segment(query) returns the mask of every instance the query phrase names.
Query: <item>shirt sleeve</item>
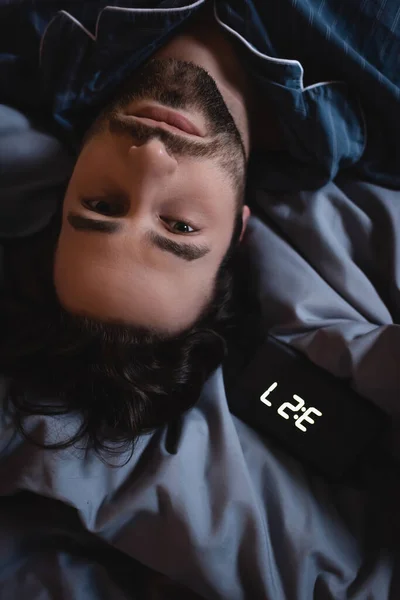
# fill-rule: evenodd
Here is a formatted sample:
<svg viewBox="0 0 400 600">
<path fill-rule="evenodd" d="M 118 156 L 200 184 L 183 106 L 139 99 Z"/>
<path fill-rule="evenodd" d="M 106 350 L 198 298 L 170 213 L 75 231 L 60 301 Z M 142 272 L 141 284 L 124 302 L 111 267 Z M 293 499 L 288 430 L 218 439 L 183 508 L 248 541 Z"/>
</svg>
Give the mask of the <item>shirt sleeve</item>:
<svg viewBox="0 0 400 600">
<path fill-rule="evenodd" d="M 72 14 L 80 16 L 80 12 L 90 15 L 97 14 L 97 0 L 85 3 L 86 7 L 83 12 L 83 3 L 58 0 L 38 0 L 34 2 L 30 0 L 6 0 L 6 3 L 0 2 L 0 102 L 17 108 L 25 112 L 42 111 L 49 99 L 45 97 L 42 91 L 40 67 L 39 63 L 41 40 L 49 24 L 58 12 L 62 10 L 70 10 Z"/>
<path fill-rule="evenodd" d="M 39 67 L 38 62 L 41 31 L 45 26 L 44 20 L 41 26 L 33 9 L 29 10 L 20 3 L 13 0 L 0 8 L 0 103 L 23 108 L 34 105 L 38 105 L 39 99 L 39 90 L 38 86 L 39 78 Z"/>
</svg>

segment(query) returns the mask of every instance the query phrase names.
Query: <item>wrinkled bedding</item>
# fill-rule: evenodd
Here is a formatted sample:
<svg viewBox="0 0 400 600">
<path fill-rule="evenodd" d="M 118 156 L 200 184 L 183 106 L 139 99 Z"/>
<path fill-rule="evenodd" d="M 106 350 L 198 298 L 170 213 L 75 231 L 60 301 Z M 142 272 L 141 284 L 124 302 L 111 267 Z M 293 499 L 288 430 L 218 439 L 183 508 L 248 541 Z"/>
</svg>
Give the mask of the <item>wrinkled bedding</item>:
<svg viewBox="0 0 400 600">
<path fill-rule="evenodd" d="M 248 200 L 254 211 L 244 243 L 251 262 L 255 292 L 262 308 L 260 328 L 303 353 L 311 362 L 341 379 L 367 402 L 373 402 L 391 417 L 392 429 L 352 477 L 334 483 L 323 477 L 269 436 L 260 434 L 230 412 L 222 367 L 213 374 L 205 386 L 198 404 L 177 422 L 141 439 L 132 458 L 117 468 L 104 464 L 97 456 L 80 448 L 44 452 L 16 436 L 5 418 L 0 423 L 0 598 L 88 600 L 134 598 L 189 598 L 189 591 L 178 592 L 171 580 L 206 599 L 331 600 L 397 600 L 400 596 L 398 536 L 400 492 L 397 439 L 399 380 L 400 249 L 399 245 L 400 193 L 343 177 L 315 192 L 272 195 L 265 190 L 260 172 L 253 177 Z M 0 237 L 25 236 L 45 226 L 54 210 L 73 163 L 70 155 L 55 138 L 15 111 L 3 106 L 0 110 Z M 77 426 L 73 418 L 31 417 L 26 428 L 44 442 L 55 441 L 63 430 Z M 155 573 L 167 576 L 169 582 L 161 592 L 154 587 Z M 7 396 L 7 380 L 1 379 L 0 399 Z"/>
</svg>

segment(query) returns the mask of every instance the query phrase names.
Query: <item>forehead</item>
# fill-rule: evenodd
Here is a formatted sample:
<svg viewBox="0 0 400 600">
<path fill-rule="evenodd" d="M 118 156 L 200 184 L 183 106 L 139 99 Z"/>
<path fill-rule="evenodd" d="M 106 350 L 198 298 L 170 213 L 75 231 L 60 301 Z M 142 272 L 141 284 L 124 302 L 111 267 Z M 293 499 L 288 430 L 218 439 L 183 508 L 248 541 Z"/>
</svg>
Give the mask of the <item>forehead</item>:
<svg viewBox="0 0 400 600">
<path fill-rule="evenodd" d="M 61 233 L 54 260 L 54 281 L 58 297 L 62 304 L 69 312 L 103 320 L 112 320 L 153 327 L 162 330 L 186 325 L 195 318 L 206 302 L 211 288 L 213 269 L 211 264 L 195 267 L 170 268 L 162 267 L 161 262 L 138 256 L 132 257 L 132 252 L 119 251 L 113 246 L 105 247 L 100 240 L 94 240 L 100 236 L 81 235 L 79 242 L 77 237 L 69 238 Z"/>
</svg>

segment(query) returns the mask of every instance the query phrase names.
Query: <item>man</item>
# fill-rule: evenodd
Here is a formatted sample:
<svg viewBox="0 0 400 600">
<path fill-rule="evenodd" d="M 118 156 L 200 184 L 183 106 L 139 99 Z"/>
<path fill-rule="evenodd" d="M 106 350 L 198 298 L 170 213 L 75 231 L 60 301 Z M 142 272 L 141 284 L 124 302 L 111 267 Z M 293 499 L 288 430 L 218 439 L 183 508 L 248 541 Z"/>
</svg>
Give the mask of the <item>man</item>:
<svg viewBox="0 0 400 600">
<path fill-rule="evenodd" d="M 334 177 L 340 168 L 355 166 L 365 174 L 397 185 L 397 170 L 367 146 L 364 116 L 357 94 L 343 83 L 359 68 L 359 56 L 352 56 L 344 66 L 340 55 L 348 52 L 349 42 L 325 37 L 320 44 L 335 51 L 326 67 L 328 82 L 319 83 L 323 67 L 301 44 L 307 33 L 296 28 L 292 37 L 279 37 L 282 16 L 293 15 L 293 23 L 300 24 L 302 15 L 284 4 L 275 10 L 274 28 L 266 33 L 267 9 L 264 3 L 241 2 L 229 3 L 200 2 L 145 10 L 124 6 L 108 7 L 99 14 L 99 5 L 88 3 L 82 8 L 62 4 L 66 11 L 58 13 L 46 3 L 34 9 L 17 7 L 6 12 L 2 27 L 12 30 L 13 17 L 23 15 L 29 32 L 40 39 L 40 70 L 44 92 L 31 102 L 36 111 L 45 98 L 56 120 L 66 130 L 86 133 L 65 197 L 61 225 L 55 244 L 52 271 L 55 295 L 39 317 L 22 318 L 25 309 L 15 317 L 24 331 L 19 338 L 13 322 L 6 316 L 11 338 L 20 345 L 13 355 L 7 338 L 4 366 L 18 382 L 13 404 L 21 413 L 39 409 L 36 401 L 26 400 L 24 390 L 33 389 L 61 400 L 61 406 L 39 410 L 82 410 L 87 419 L 78 436 L 89 435 L 95 444 L 105 439 L 131 440 L 142 431 L 165 422 L 195 402 L 204 380 L 223 358 L 214 334 L 226 335 L 232 257 L 238 241 L 242 240 L 251 210 L 244 203 L 247 168 L 251 151 L 268 156 L 271 189 L 282 187 L 282 173 L 291 167 L 290 184 L 316 187 Z M 12 60 L 3 59 L 4 70 L 16 91 L 4 90 L 4 102 L 12 102 L 33 79 L 23 81 L 32 60 L 23 55 L 19 69 L 11 70 Z M 373 81 L 373 69 L 361 68 L 360 93 Z M 385 88 L 384 103 L 395 106 L 395 82 Z M 314 9 L 323 22 L 328 8 L 321 4 Z M 17 52 L 15 39 L 9 41 L 8 57 Z M 136 27 L 144 35 L 141 42 L 131 39 Z M 374 110 L 374 101 L 364 96 L 367 112 Z M 292 55 L 293 51 L 304 57 L 308 70 Z M 371 140 L 383 130 L 372 127 Z M 40 338 L 39 348 L 27 341 Z M 386 75 L 393 76 L 389 64 Z"/>
<path fill-rule="evenodd" d="M 53 274 L 57 300 L 67 313 L 92 320 L 77 320 L 77 324 L 93 330 L 98 322 L 111 324 L 108 329 L 98 325 L 104 336 L 116 330 L 117 345 L 124 346 L 120 338 L 127 334 L 131 343 L 124 353 L 115 349 L 116 371 L 122 371 L 121 380 L 130 381 L 130 389 L 126 390 L 122 430 L 130 422 L 137 430 L 147 395 L 162 396 L 175 390 L 175 408 L 163 403 L 142 426 L 154 425 L 196 400 L 202 381 L 221 359 L 221 352 L 212 351 L 212 340 L 201 339 L 201 345 L 209 348 L 209 357 L 199 366 L 189 366 L 196 372 L 189 376 L 187 363 L 194 360 L 196 341 L 194 332 L 210 322 L 218 332 L 216 310 L 226 309 L 229 286 L 225 265 L 238 241 L 242 238 L 250 211 L 243 203 L 247 160 L 250 149 L 250 123 L 248 106 L 253 102 L 245 74 L 233 47 L 214 24 L 206 46 L 201 41 L 212 23 L 208 8 L 185 33 L 166 45 L 127 82 L 125 90 L 101 113 L 87 133 L 64 199 L 61 231 L 56 245 Z M 69 395 L 78 403 L 96 379 L 96 359 L 85 344 L 84 354 L 88 367 L 83 374 L 76 365 L 83 362 L 78 350 L 69 361 L 64 350 L 60 366 L 53 364 L 52 373 L 57 395 L 63 397 L 59 387 L 67 385 Z M 39 348 L 33 358 L 28 351 L 31 374 L 40 379 L 41 390 L 46 389 L 38 363 L 49 365 L 58 354 L 51 343 L 45 358 Z M 108 405 L 111 392 L 109 381 L 114 378 L 114 388 L 120 373 L 105 377 L 105 359 L 103 355 L 99 360 L 101 376 L 95 396 L 99 408 L 101 395 L 106 393 Z M 168 346 L 172 359 L 167 360 L 165 347 L 158 359 L 154 341 L 183 333 L 175 353 L 171 342 Z M 43 334 L 30 328 L 41 321 L 31 316 L 23 337 L 43 339 Z M 136 340 L 139 333 L 152 339 L 151 349 L 139 350 Z M 163 363 L 162 375 L 157 383 L 157 363 Z M 64 345 L 58 327 L 56 345 Z M 140 372 L 149 371 L 148 384 Z M 198 62 L 178 60 L 181 55 Z M 182 389 L 177 393 L 177 378 Z M 10 356 L 9 342 L 5 353 Z"/>
<path fill-rule="evenodd" d="M 176 334 L 192 325 L 209 304 L 213 295 L 216 274 L 230 243 L 237 221 L 243 222 L 240 234 L 242 238 L 249 214 L 248 206 L 243 206 L 247 159 L 250 151 L 250 130 L 260 126 L 250 108 L 252 88 L 233 46 L 220 29 L 207 9 L 202 19 L 196 19 L 191 26 L 160 49 L 126 84 L 126 88 L 96 121 L 86 138 L 65 196 L 62 227 L 55 259 L 54 280 L 60 302 L 69 311 L 105 321 L 113 321 L 154 328 L 158 331 Z"/>
</svg>

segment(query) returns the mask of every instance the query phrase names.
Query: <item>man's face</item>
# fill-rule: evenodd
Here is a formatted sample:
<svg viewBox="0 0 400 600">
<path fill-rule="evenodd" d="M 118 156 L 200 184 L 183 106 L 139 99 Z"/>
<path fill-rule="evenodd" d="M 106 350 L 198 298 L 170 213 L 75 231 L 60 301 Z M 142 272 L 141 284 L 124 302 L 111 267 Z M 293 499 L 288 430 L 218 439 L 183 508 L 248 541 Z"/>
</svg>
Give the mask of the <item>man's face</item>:
<svg viewBox="0 0 400 600">
<path fill-rule="evenodd" d="M 55 256 L 54 281 L 60 303 L 70 312 L 102 320 L 129 323 L 171 333 L 180 331 L 195 321 L 212 296 L 216 272 L 230 244 L 237 212 L 242 209 L 239 197 L 245 177 L 246 158 L 240 134 L 213 79 L 202 69 L 193 64 L 173 59 L 151 60 L 129 81 L 122 94 L 99 117 L 87 135 L 64 199 L 62 227 Z M 188 130 L 187 124 L 175 119 L 177 113 L 187 118 L 194 127 Z M 156 112 L 160 107 L 168 113 Z"/>
</svg>

